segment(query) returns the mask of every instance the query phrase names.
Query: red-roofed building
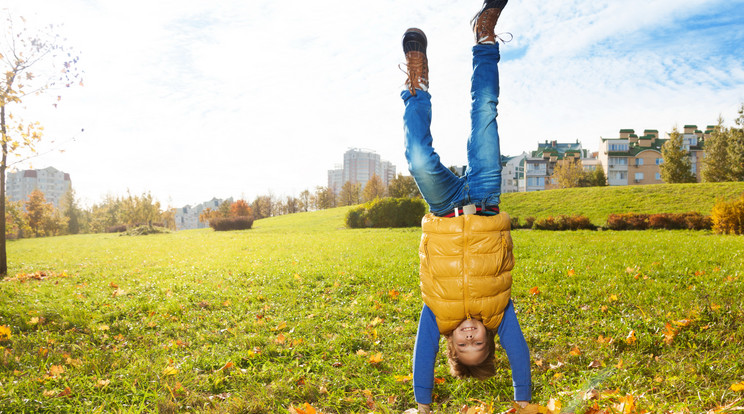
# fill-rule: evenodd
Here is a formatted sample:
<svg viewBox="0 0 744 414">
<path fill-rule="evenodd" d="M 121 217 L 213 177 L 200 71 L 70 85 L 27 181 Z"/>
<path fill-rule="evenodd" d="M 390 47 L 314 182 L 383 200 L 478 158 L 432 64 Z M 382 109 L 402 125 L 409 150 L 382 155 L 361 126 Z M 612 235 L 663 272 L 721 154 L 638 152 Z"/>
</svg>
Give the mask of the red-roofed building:
<svg viewBox="0 0 744 414">
<path fill-rule="evenodd" d="M 70 175 L 52 167 L 48 167 L 44 169 L 34 170 L 26 170 L 8 173 L 6 183 L 6 197 L 11 201 L 26 201 L 30 193 L 38 188 L 44 194 L 47 201 L 59 208 L 61 199 L 71 188 L 71 184 Z"/>
</svg>

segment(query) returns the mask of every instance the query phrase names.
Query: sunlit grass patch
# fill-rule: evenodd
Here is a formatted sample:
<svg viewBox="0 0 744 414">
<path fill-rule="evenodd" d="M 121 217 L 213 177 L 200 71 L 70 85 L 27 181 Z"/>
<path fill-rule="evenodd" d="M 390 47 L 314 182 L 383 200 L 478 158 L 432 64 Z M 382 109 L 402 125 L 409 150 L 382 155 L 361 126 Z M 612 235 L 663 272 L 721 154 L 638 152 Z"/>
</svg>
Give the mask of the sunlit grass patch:
<svg viewBox="0 0 744 414">
<path fill-rule="evenodd" d="M 321 412 L 401 412 L 414 405 L 410 379 L 412 350 L 421 303 L 417 277 L 419 229 L 344 230 L 345 208 L 259 220 L 250 231 L 214 232 L 208 229 L 134 237 L 89 235 L 13 241 L 9 244 L 10 278 L 0 284 L 0 406 L 11 412 L 116 412 L 285 412 L 308 404 Z M 592 406 L 609 407 L 631 398 L 638 411 L 688 410 L 695 413 L 725 405 L 742 396 L 730 386 L 743 382 L 744 314 L 740 300 L 744 262 L 741 238 L 686 231 L 605 232 L 514 231 L 516 263 L 513 294 L 521 324 L 532 353 L 535 401 L 546 406 L 550 400 L 584 413 Z M 477 399 L 503 412 L 511 399 L 511 378 L 505 353 L 498 352 L 498 376 L 484 382 L 453 380 L 441 355 L 436 368 L 435 408 L 451 413 Z"/>
</svg>

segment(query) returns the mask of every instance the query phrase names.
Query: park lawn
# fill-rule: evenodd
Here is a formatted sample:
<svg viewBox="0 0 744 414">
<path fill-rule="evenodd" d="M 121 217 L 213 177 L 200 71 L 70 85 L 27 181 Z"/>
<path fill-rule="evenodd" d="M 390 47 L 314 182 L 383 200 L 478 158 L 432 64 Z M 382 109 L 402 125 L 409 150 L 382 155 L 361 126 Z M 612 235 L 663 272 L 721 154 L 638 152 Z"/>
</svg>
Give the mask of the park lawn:
<svg viewBox="0 0 744 414">
<path fill-rule="evenodd" d="M 214 232 L 208 229 L 137 237 L 102 234 L 19 240 L 8 243 L 9 276 L 0 286 L 0 412 L 223 412 L 278 413 L 310 407 L 325 413 L 401 412 L 415 406 L 410 383 L 411 356 L 421 302 L 417 283 L 419 228 L 350 230 L 343 228 L 344 208 L 257 220 L 252 231 Z M 594 405 L 601 408 L 635 407 L 627 412 L 701 412 L 732 404 L 744 397 L 735 385 L 744 382 L 744 307 L 740 300 L 744 285 L 744 238 L 689 231 L 600 232 L 553 232 L 514 230 L 516 263 L 513 296 L 533 360 L 534 401 L 546 407 L 552 398 L 566 412 L 585 413 Z M 512 394 L 508 362 L 503 352 L 497 352 L 497 376 L 485 382 L 453 380 L 440 353 L 437 365 L 434 409 L 455 413 L 462 405 L 482 405 L 496 412 L 506 410 Z M 599 394 L 585 402 L 584 392 L 594 387 Z"/>
</svg>

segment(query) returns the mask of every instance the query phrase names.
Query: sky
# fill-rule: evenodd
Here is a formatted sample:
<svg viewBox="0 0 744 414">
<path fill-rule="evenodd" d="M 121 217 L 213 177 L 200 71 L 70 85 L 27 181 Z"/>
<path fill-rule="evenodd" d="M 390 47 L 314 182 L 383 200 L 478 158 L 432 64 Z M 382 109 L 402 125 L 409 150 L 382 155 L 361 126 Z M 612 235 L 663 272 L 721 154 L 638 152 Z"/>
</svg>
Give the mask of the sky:
<svg viewBox="0 0 744 414">
<path fill-rule="evenodd" d="M 100 202 L 105 196 L 150 193 L 166 207 L 194 205 L 215 197 L 253 200 L 257 195 L 296 196 L 303 190 L 327 185 L 327 171 L 343 161 L 343 153 L 350 148 L 372 149 L 406 175 L 400 94 L 405 82 L 401 36 L 408 27 L 419 27 L 427 33 L 434 144 L 445 165 L 465 165 L 469 122 L 472 31 L 468 22 L 483 2 L 472 0 L 378 0 L 363 3 L 345 0 L 128 0 L 0 0 L 3 15 L 23 16 L 30 27 L 55 24 L 66 45 L 78 52 L 85 84 L 27 100 L 24 118 L 41 121 L 45 129 L 37 154 L 21 153 L 9 160 L 14 169 L 53 167 L 70 174 L 75 193 L 84 206 Z M 501 45 L 499 123 L 503 154 L 514 155 L 533 150 L 543 141 L 581 142 L 585 149 L 597 151 L 601 138 L 618 137 L 620 129 L 658 129 L 663 137 L 674 127 L 695 124 L 701 129 L 722 117 L 731 126 L 744 99 L 744 0 L 511 0 L 503 11 L 496 32 L 512 34 L 513 40 Z"/>
</svg>

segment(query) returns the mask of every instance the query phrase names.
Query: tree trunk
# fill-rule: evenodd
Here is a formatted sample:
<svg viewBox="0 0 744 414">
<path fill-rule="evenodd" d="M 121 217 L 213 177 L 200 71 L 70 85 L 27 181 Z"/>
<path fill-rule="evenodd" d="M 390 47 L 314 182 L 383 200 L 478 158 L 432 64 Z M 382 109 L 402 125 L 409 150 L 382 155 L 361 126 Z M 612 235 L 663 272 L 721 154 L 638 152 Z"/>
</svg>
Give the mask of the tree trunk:
<svg viewBox="0 0 744 414">
<path fill-rule="evenodd" d="M 6 179 L 7 155 L 6 129 L 5 116 L 5 108 L 3 105 L 0 109 L 0 126 L 2 133 L 2 159 L 0 163 L 0 276 L 7 276 L 7 271 L 6 237 Z"/>
</svg>

